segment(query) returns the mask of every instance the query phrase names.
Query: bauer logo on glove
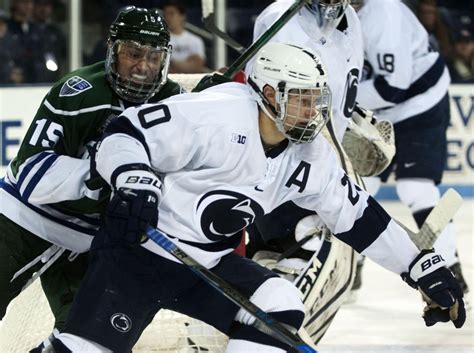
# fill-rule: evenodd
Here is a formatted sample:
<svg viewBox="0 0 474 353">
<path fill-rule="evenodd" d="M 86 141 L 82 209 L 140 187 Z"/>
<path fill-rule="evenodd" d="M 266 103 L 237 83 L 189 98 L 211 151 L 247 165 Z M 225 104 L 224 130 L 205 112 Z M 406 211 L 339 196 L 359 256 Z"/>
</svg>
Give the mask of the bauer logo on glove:
<svg viewBox="0 0 474 353">
<path fill-rule="evenodd" d="M 426 326 L 432 326 L 439 322 L 447 322 L 452 321 L 455 327 L 459 328 L 463 326 L 466 319 L 466 313 L 463 298 L 463 292 L 451 271 L 445 266 L 445 262 L 441 255 L 437 254 L 432 250 L 422 250 L 420 254 L 415 258 L 409 267 L 409 272 L 402 273 L 402 278 L 412 287 L 419 290 L 423 298 L 427 305 L 424 309 L 423 318 L 425 322 Z"/>
</svg>

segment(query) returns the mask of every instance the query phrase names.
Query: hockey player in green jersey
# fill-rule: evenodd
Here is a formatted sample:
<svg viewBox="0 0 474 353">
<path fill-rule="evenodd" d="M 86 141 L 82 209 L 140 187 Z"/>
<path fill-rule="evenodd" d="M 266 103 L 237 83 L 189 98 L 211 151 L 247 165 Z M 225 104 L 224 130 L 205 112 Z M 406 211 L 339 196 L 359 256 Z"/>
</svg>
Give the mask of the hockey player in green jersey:
<svg viewBox="0 0 474 353">
<path fill-rule="evenodd" d="M 106 125 L 128 107 L 147 102 L 154 102 L 182 92 L 180 85 L 167 79 L 168 68 L 171 51 L 170 37 L 166 24 L 157 11 L 130 6 L 121 10 L 110 28 L 106 60 L 77 70 L 67 75 L 54 85 L 43 100 L 24 138 L 17 156 L 10 164 L 6 176 L 0 180 L 0 319 L 4 317 L 8 305 L 19 293 L 34 273 L 41 274 L 41 283 L 55 317 L 55 327 L 61 329 L 68 312 L 70 304 L 87 265 L 87 251 L 100 222 L 100 215 L 110 195 L 105 182 L 94 176 L 94 166 L 90 166 L 89 149 L 97 141 Z"/>
</svg>

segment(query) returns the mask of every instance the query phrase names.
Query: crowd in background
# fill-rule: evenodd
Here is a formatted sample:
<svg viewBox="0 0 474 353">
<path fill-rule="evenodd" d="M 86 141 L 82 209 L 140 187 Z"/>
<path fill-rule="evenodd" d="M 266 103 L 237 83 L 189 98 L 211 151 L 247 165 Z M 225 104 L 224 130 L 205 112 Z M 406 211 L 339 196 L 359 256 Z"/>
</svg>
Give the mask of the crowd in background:
<svg viewBox="0 0 474 353">
<path fill-rule="evenodd" d="M 2 0 L 0 6 L 0 85 L 11 85 L 54 82 L 69 71 L 67 52 L 67 0 Z M 85 65 L 105 59 L 108 26 L 113 20 L 118 9 L 131 3 L 136 6 L 161 9 L 170 29 L 173 52 L 170 72 L 176 73 L 206 72 L 215 69 L 212 60 L 213 42 L 202 38 L 185 28 L 186 21 L 202 28 L 201 0 L 140 0 L 136 1 L 114 0 L 106 0 L 99 2 L 92 0 L 83 0 L 83 60 Z M 413 10 L 429 33 L 432 50 L 440 51 L 448 64 L 453 83 L 474 83 L 474 1 L 428 0 L 405 0 L 404 2 Z M 252 40 L 253 24 L 258 15 L 272 0 L 259 0 L 247 1 L 242 6 L 241 1 L 227 0 L 227 34 L 245 46 L 250 45 Z M 240 55 L 229 47 L 228 52 L 228 61 L 232 62 Z"/>
</svg>

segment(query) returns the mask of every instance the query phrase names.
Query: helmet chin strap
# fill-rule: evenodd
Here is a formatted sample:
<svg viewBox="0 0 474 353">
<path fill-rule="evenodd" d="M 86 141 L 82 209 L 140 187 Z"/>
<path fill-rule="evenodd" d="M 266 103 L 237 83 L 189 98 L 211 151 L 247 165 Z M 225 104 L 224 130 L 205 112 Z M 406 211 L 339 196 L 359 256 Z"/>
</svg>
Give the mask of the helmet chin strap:
<svg viewBox="0 0 474 353">
<path fill-rule="evenodd" d="M 246 82 L 250 85 L 254 92 L 257 96 L 257 102 L 259 106 L 264 112 L 272 121 L 276 121 L 275 117 L 279 114 L 276 110 L 268 100 L 263 93 L 258 87 L 256 83 L 253 81 L 251 77 L 250 76 Z"/>
</svg>

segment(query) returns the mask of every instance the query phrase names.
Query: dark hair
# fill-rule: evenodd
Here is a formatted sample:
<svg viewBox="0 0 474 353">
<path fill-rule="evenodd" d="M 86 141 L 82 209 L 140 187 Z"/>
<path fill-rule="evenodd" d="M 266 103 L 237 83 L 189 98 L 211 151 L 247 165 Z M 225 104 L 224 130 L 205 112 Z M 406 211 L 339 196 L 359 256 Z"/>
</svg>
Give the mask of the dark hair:
<svg viewBox="0 0 474 353">
<path fill-rule="evenodd" d="M 176 8 L 180 14 L 185 15 L 186 13 L 186 9 L 182 2 L 179 0 L 165 0 L 161 6 L 162 10 L 163 9 L 168 6 L 172 6 Z"/>
</svg>

